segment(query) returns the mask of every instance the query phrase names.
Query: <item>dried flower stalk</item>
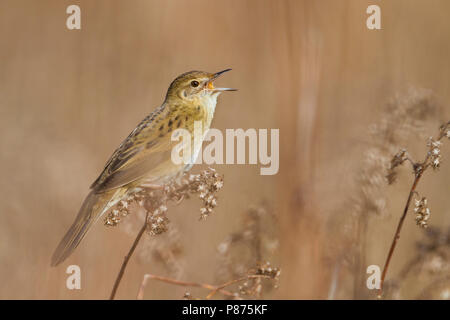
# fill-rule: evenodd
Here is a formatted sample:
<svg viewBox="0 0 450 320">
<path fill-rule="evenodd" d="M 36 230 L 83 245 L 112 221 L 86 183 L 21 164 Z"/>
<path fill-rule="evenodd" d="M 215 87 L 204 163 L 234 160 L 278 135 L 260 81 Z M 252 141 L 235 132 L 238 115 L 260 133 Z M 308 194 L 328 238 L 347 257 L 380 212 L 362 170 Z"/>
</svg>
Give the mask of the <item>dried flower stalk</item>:
<svg viewBox="0 0 450 320">
<path fill-rule="evenodd" d="M 219 175 L 214 169 L 210 168 L 197 175 L 192 174 L 183 176 L 179 181 L 173 180 L 160 188 L 156 189 L 139 189 L 126 199 L 120 202 L 106 215 L 105 222 L 105 226 L 117 226 L 123 218 L 130 214 L 130 206 L 135 203 L 146 210 L 146 216 L 143 225 L 137 235 L 128 253 L 125 257 L 111 292 L 110 299 L 114 299 L 115 295 L 128 263 L 136 248 L 143 234 L 147 231 L 148 234 L 153 236 L 161 234 L 168 231 L 167 205 L 170 201 L 178 203 L 194 194 L 198 194 L 198 197 L 202 200 L 203 206 L 200 210 L 200 219 L 206 219 L 213 211 L 217 204 L 216 194 L 223 186 L 223 176 Z"/>
<path fill-rule="evenodd" d="M 217 282 L 222 283 L 221 285 L 214 285 L 206 283 L 191 282 L 150 274 L 145 275 L 139 289 L 137 298 L 142 300 L 145 288 L 149 280 L 155 280 L 164 282 L 169 284 L 187 287 L 198 287 L 210 291 L 203 299 L 211 299 L 218 293 L 224 294 L 225 298 L 232 299 L 260 298 L 263 292 L 278 286 L 281 269 L 272 266 L 268 261 L 262 262 L 264 258 L 267 258 L 277 248 L 277 242 L 272 234 L 274 230 L 274 214 L 263 205 L 261 206 L 252 206 L 244 213 L 242 227 L 237 231 L 233 232 L 229 235 L 217 247 L 219 262 L 218 277 Z M 188 299 L 196 299 L 188 291 L 183 298 Z M 226 281 L 223 279 L 233 279 Z"/>
<path fill-rule="evenodd" d="M 396 153 L 402 145 L 412 137 L 424 137 L 425 129 L 437 119 L 441 117 L 441 108 L 431 91 L 418 88 L 411 88 L 404 93 L 395 95 L 384 107 L 381 118 L 375 123 L 371 125 L 368 133 L 363 137 L 365 148 L 362 154 L 363 158 L 359 167 L 354 170 L 351 187 L 334 211 L 329 220 L 328 227 L 333 241 L 329 241 L 329 258 L 335 271 L 330 286 L 330 296 L 335 297 L 359 299 L 369 299 L 368 291 L 365 285 L 367 263 L 366 256 L 369 251 L 369 241 L 368 237 L 372 218 L 386 216 L 387 210 L 388 194 L 385 187 L 386 182 L 386 171 L 390 167 L 392 155 Z M 346 277 L 352 277 L 352 286 L 347 286 Z M 396 161 L 403 160 L 403 155 L 399 155 Z M 393 182 L 397 176 L 387 177 Z M 334 240 L 339 236 L 339 241 Z"/>
<path fill-rule="evenodd" d="M 278 282 L 281 271 L 277 268 L 270 267 L 270 265 L 265 265 L 255 270 L 240 278 L 228 281 L 220 285 L 213 285 L 204 283 L 190 282 L 182 281 L 170 278 L 149 274 L 144 275 L 144 277 L 139 289 L 137 296 L 137 300 L 142 300 L 144 295 L 145 288 L 149 280 L 155 280 L 179 286 L 190 287 L 197 287 L 209 290 L 209 292 L 205 299 L 211 299 L 215 294 L 219 292 L 233 299 L 242 299 L 240 292 L 233 292 L 225 289 L 226 288 L 238 283 L 244 282 L 244 285 L 239 287 L 240 290 L 245 284 L 247 282 L 251 280 L 258 280 L 260 281 L 264 279 L 275 280 L 273 281 Z M 192 295 L 188 292 L 183 296 L 187 299 L 193 299 Z"/>
<path fill-rule="evenodd" d="M 402 150 L 393 157 L 387 176 L 388 182 L 392 183 L 395 181 L 396 173 L 396 169 L 406 161 L 408 160 L 412 166 L 414 175 L 414 179 L 401 217 L 396 230 L 394 236 L 384 267 L 381 279 L 379 294 L 379 298 L 382 296 L 384 283 L 391 259 L 400 235 L 401 230 L 409 208 L 419 182 L 425 171 L 430 168 L 436 170 L 440 167 L 441 159 L 440 148 L 442 144 L 442 140 L 446 138 L 450 139 L 450 121 L 440 127 L 439 133 L 436 138 L 430 137 L 427 144 L 428 148 L 428 152 L 425 158 L 422 162 L 416 162 L 411 159 L 405 150 Z M 429 211 L 425 210 L 425 214 L 419 215 L 419 219 L 415 218 L 419 225 L 425 226 L 429 218 Z M 416 208 L 419 210 L 423 210 L 423 201 L 417 204 L 422 206 Z"/>
</svg>

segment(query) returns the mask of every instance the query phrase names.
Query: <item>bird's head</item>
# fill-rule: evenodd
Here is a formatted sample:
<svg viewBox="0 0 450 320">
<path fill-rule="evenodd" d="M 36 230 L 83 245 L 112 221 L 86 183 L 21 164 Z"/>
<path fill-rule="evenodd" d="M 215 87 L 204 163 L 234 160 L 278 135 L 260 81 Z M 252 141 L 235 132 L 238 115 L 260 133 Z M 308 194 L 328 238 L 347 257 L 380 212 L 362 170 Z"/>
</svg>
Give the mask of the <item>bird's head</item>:
<svg viewBox="0 0 450 320">
<path fill-rule="evenodd" d="M 227 69 L 216 73 L 211 73 L 200 71 L 192 71 L 179 75 L 171 84 L 167 92 L 166 99 L 180 99 L 187 102 L 204 99 L 209 100 L 212 98 L 215 102 L 218 95 L 225 91 L 236 91 L 236 89 L 228 88 L 218 88 L 214 87 L 213 82 L 222 74 L 232 69 Z"/>
</svg>

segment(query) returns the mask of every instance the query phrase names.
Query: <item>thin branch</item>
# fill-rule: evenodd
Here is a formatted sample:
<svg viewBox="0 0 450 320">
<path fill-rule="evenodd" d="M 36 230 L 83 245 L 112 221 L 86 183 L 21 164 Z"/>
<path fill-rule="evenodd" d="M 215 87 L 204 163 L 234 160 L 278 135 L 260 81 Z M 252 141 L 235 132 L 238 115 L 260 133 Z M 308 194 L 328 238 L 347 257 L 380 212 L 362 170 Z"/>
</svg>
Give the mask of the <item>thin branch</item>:
<svg viewBox="0 0 450 320">
<path fill-rule="evenodd" d="M 156 280 L 170 284 L 186 287 L 198 287 L 210 290 L 210 292 L 206 298 L 209 299 L 213 296 L 218 292 L 230 297 L 237 298 L 241 298 L 234 293 L 224 289 L 227 287 L 234 284 L 251 279 L 263 279 L 261 278 L 269 279 L 273 279 L 273 277 L 266 275 L 249 275 L 242 277 L 238 279 L 232 280 L 225 283 L 217 286 L 209 284 L 204 283 L 190 282 L 182 281 L 170 278 L 155 275 L 151 274 L 145 274 L 142 282 L 139 288 L 137 296 L 137 300 L 142 300 L 144 295 L 144 291 L 147 284 L 148 280 Z"/>
<path fill-rule="evenodd" d="M 239 282 L 245 281 L 249 279 L 259 279 L 263 278 L 268 279 L 274 279 L 270 276 L 264 275 L 247 275 L 247 276 L 237 279 L 229 281 L 221 285 L 217 286 L 214 290 L 210 292 L 206 298 L 207 299 L 209 299 L 219 291 L 229 286 Z"/>
<path fill-rule="evenodd" d="M 142 227 L 137 235 L 136 239 L 134 240 L 133 244 L 128 253 L 125 257 L 123 263 L 115 281 L 110 297 L 110 300 L 113 300 L 115 296 L 121 280 L 122 278 L 127 265 L 139 242 L 147 227 L 148 212 L 147 211 L 143 226 Z"/>
<path fill-rule="evenodd" d="M 405 151 L 402 153 L 406 154 L 406 159 L 412 164 L 415 178 L 411 187 L 404 210 L 399 222 L 390 248 L 384 267 L 381 279 L 379 293 L 379 297 L 382 297 L 384 283 L 391 259 L 397 243 L 400 237 L 400 233 L 406 216 L 412 199 L 416 193 L 416 189 L 419 182 L 425 171 L 432 166 L 435 169 L 439 167 L 439 149 L 440 141 L 445 137 L 450 138 L 450 121 L 440 127 L 437 139 L 430 138 L 429 146 L 429 150 L 424 161 L 416 163 L 410 158 L 409 154 Z M 436 149 L 437 153 L 432 154 Z"/>
<path fill-rule="evenodd" d="M 189 287 L 200 287 L 209 290 L 216 290 L 217 286 L 212 285 L 203 283 L 189 282 L 182 281 L 170 278 L 155 275 L 151 274 L 145 274 L 137 295 L 137 299 L 142 301 L 144 294 L 144 290 L 147 284 L 148 280 L 156 280 L 167 283 L 180 286 Z M 236 297 L 235 294 L 227 290 L 219 289 L 220 293 L 224 294 L 224 295 L 232 297 Z"/>
<path fill-rule="evenodd" d="M 173 179 L 163 186 L 153 186 L 149 188 L 144 188 L 131 194 L 131 195 L 117 204 L 117 210 L 112 210 L 105 219 L 105 224 L 109 226 L 116 226 L 121 220 L 121 218 L 126 216 L 130 213 L 128 209 L 132 203 L 136 203 L 141 207 L 146 208 L 146 215 L 144 223 L 127 255 L 126 255 L 111 292 L 110 299 L 114 299 L 115 295 L 128 263 L 136 248 L 145 230 L 150 226 L 149 234 L 156 235 L 167 231 L 167 226 L 168 220 L 166 216 L 167 204 L 170 201 L 179 202 L 190 195 L 199 194 L 199 198 L 202 199 L 201 218 L 206 218 L 212 211 L 217 204 L 216 193 L 223 187 L 223 176 L 219 175 L 214 169 L 210 168 L 203 171 L 199 174 L 183 174 L 188 177 L 180 181 Z"/>
<path fill-rule="evenodd" d="M 414 194 L 415 194 L 415 190 L 420 179 L 424 171 L 420 171 L 415 174 L 415 178 L 412 185 L 404 210 L 397 227 L 390 249 L 385 263 L 381 279 L 379 293 L 380 298 L 383 292 L 383 288 L 384 282 L 389 266 L 394 251 L 397 243 L 400 237 L 400 233 L 405 219 L 412 199 Z"/>
</svg>

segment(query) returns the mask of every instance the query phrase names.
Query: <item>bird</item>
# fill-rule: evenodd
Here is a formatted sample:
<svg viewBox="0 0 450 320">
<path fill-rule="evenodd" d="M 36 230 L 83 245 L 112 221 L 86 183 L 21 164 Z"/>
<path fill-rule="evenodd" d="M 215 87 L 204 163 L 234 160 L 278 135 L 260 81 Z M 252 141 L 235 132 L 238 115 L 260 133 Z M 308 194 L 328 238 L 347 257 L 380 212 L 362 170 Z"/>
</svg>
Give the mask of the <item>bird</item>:
<svg viewBox="0 0 450 320">
<path fill-rule="evenodd" d="M 225 91 L 237 91 L 231 88 L 215 88 L 213 82 L 230 68 L 219 72 L 211 73 L 200 71 L 191 71 L 181 74 L 172 81 L 168 89 L 163 103 L 140 122 L 137 126 L 119 146 L 108 160 L 102 172 L 90 187 L 90 192 L 86 197 L 73 223 L 58 245 L 51 258 L 51 266 L 57 266 L 67 259 L 77 247 L 93 224 L 106 212 L 125 197 L 141 186 L 160 187 L 171 180 L 181 176 L 185 172 L 191 169 L 195 159 L 188 163 L 175 163 L 171 159 L 171 153 L 177 142 L 170 137 L 176 129 L 185 129 L 189 131 L 194 141 L 194 123 L 199 120 L 202 124 L 199 138 L 202 142 L 213 119 L 218 96 Z M 201 144 L 195 143 L 191 154 L 195 157 L 198 155 Z"/>
</svg>

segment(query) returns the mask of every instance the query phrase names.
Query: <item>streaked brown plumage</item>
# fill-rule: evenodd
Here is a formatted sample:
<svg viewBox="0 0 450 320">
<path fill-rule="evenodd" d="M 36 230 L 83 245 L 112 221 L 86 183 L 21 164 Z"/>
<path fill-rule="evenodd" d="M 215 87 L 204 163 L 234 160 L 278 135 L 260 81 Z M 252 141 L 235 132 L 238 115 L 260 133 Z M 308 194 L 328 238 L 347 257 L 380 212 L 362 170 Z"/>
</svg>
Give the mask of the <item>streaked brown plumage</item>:
<svg viewBox="0 0 450 320">
<path fill-rule="evenodd" d="M 198 138 L 202 141 L 205 133 L 210 127 L 213 117 L 218 95 L 224 91 L 235 90 L 227 88 L 214 88 L 212 83 L 219 75 L 231 69 L 228 69 L 214 74 L 200 71 L 193 71 L 182 74 L 173 81 L 168 89 L 164 103 L 144 119 L 130 134 L 115 151 L 105 166 L 103 171 L 91 186 L 91 190 L 84 201 L 74 222 L 59 244 L 52 257 L 51 265 L 55 266 L 61 263 L 74 251 L 89 229 L 104 213 L 129 193 L 133 192 L 137 187 L 145 185 L 157 186 L 162 184 L 189 169 L 192 165 L 172 163 L 171 154 L 173 148 L 178 142 L 170 140 L 173 130 L 180 128 L 187 129 L 194 140 L 194 121 L 201 121 L 203 130 Z M 194 146 L 192 154 L 197 155 L 199 146 Z"/>
</svg>

